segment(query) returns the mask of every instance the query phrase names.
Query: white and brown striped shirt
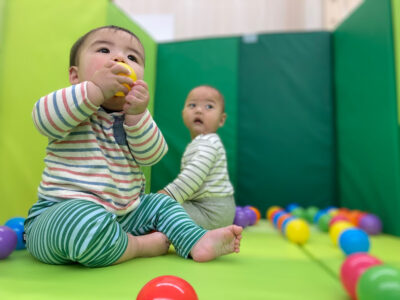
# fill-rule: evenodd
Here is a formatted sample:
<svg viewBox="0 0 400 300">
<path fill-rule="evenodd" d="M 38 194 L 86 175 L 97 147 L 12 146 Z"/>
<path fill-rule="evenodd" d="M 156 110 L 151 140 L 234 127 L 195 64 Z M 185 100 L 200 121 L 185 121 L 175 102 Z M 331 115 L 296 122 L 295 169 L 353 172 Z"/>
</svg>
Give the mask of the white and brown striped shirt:
<svg viewBox="0 0 400 300">
<path fill-rule="evenodd" d="M 174 199 L 181 203 L 187 200 L 206 198 L 212 198 L 225 197 L 233 195 L 233 187 L 229 179 L 227 168 L 226 152 L 222 143 L 218 135 L 212 132 L 211 134 L 199 135 L 188 145 L 183 155 L 181 162 L 181 171 L 177 178 L 164 188 Z"/>
</svg>

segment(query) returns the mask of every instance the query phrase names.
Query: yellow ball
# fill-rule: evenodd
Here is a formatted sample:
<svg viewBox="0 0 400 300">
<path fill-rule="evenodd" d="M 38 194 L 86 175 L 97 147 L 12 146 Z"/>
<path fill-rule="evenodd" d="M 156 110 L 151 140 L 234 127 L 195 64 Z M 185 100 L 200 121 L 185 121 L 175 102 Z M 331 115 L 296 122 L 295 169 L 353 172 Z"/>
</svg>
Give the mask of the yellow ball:
<svg viewBox="0 0 400 300">
<path fill-rule="evenodd" d="M 336 247 L 338 243 L 338 239 L 340 235 L 344 230 L 349 228 L 353 228 L 354 226 L 353 224 L 347 221 L 336 221 L 329 229 L 329 234 L 332 242 Z"/>
<path fill-rule="evenodd" d="M 302 245 L 303 244 L 309 239 L 310 233 L 310 229 L 308 224 L 305 220 L 298 218 L 300 219 L 296 219 L 289 221 L 289 222 L 286 226 L 286 230 L 285 232 L 288 239 L 290 241 L 294 243 Z"/>
<path fill-rule="evenodd" d="M 278 206 L 271 206 L 267 211 L 266 217 L 268 221 L 269 219 L 270 221 L 270 218 L 272 214 L 273 213 L 277 210 L 281 210 L 282 208 Z"/>
<path fill-rule="evenodd" d="M 137 79 L 136 73 L 135 72 L 128 64 L 120 62 L 116 62 L 119 64 L 123 66 L 129 70 L 130 71 L 130 75 L 128 75 L 124 73 L 120 73 L 117 75 L 121 75 L 129 77 L 135 82 Z M 126 95 L 122 92 L 118 92 L 114 95 L 117 96 L 122 97 Z M 129 92 L 131 89 L 131 87 L 127 84 L 123 84 L 124 86 L 128 88 Z"/>
</svg>

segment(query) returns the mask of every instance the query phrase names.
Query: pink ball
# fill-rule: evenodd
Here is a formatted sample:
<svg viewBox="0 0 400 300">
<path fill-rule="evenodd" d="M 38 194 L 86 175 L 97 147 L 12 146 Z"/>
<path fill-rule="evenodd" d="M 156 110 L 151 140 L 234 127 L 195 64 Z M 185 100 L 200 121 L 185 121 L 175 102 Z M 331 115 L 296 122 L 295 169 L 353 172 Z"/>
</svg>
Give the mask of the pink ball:
<svg viewBox="0 0 400 300">
<path fill-rule="evenodd" d="M 342 284 L 352 299 L 357 299 L 356 292 L 357 283 L 362 274 L 369 268 L 373 266 L 383 264 L 380 260 L 366 253 L 355 253 L 348 256 L 344 262 L 341 267 L 340 274 Z"/>
<path fill-rule="evenodd" d="M 333 216 L 330 221 L 329 223 L 329 227 L 330 227 L 335 223 L 338 221 L 345 221 L 350 222 L 349 218 L 346 217 L 346 216 L 339 214 L 334 216 Z"/>
</svg>

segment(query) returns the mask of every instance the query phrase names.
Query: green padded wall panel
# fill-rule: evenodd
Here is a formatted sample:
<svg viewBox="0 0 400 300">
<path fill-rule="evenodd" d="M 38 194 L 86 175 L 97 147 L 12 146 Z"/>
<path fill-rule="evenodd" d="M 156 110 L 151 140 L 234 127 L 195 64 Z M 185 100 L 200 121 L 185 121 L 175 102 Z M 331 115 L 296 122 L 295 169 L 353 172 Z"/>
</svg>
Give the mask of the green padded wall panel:
<svg viewBox="0 0 400 300">
<path fill-rule="evenodd" d="M 322 207 L 335 204 L 335 164 L 332 87 L 331 34 L 326 32 L 315 32 L 311 33 L 260 34 L 257 41 L 249 42 L 242 41 L 240 45 L 239 80 L 238 167 L 238 203 L 242 205 L 249 204 L 256 206 L 264 213 L 270 205 L 285 205 L 295 202 L 304 207 L 311 205 Z"/>
<path fill-rule="evenodd" d="M 60 1 L 38 0 L 34 1 L 26 0 L 0 0 L 0 54 L 0 167 L 0 189 L 2 193 L 2 199 L 0 203 L 0 225 L 9 218 L 16 216 L 26 216 L 29 208 L 37 199 L 37 189 L 43 169 L 43 161 L 47 139 L 40 135 L 34 127 L 31 117 L 31 112 L 34 104 L 38 98 L 54 90 L 68 85 L 68 74 L 69 50 L 75 40 L 91 29 L 108 24 L 113 24 L 123 26 L 135 31 L 144 44 L 147 54 L 146 77 L 152 95 L 154 90 L 156 45 L 147 34 L 135 25 L 108 0 L 90 0 L 84 1 L 76 0 Z"/>
<path fill-rule="evenodd" d="M 392 29 L 391 6 L 390 0 L 367 0 L 334 32 L 335 70 L 335 79 L 337 110 L 338 164 L 340 205 L 353 209 L 359 209 L 378 214 L 382 218 L 384 225 L 384 230 L 389 233 L 400 235 L 400 158 L 397 114 L 395 70 L 393 35 Z"/>
<path fill-rule="evenodd" d="M 151 190 L 155 192 L 162 188 L 176 177 L 179 173 L 181 156 L 186 146 L 190 141 L 190 136 L 183 123 L 181 114 L 187 93 L 195 86 L 202 84 L 209 84 L 215 86 L 224 94 L 226 102 L 226 110 L 228 117 L 224 126 L 218 131 L 222 139 L 227 151 L 228 164 L 231 181 L 235 184 L 236 180 L 237 118 L 237 86 L 238 38 L 220 38 L 216 39 L 199 40 L 160 44 L 158 49 L 155 106 L 155 120 L 166 138 L 169 148 L 168 154 L 156 165 L 152 167 L 152 185 Z"/>
<path fill-rule="evenodd" d="M 43 161 L 47 139 L 39 134 L 34 127 L 31 117 L 31 112 L 34 104 L 41 96 L 54 90 L 68 85 L 68 74 L 69 50 L 73 42 L 83 33 L 91 28 L 105 24 L 108 1 L 89 0 L 85 1 L 76 0 L 60 1 L 38 0 L 34 1 L 26 0 L 6 1 L 3 21 L 5 32 L 2 52 L 2 65 L 0 79 L 0 189 L 2 193 L 2 199 L 0 203 L 0 225 L 10 217 L 19 216 L 25 217 L 29 208 L 37 199 L 37 189 L 44 166 Z"/>
</svg>

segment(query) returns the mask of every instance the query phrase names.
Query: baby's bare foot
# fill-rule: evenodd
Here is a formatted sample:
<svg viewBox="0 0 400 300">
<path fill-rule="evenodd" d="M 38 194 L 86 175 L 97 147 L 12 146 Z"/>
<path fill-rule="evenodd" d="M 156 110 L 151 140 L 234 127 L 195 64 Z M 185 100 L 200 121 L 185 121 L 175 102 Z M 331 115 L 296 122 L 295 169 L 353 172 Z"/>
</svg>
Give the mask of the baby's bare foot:
<svg viewBox="0 0 400 300">
<path fill-rule="evenodd" d="M 243 228 L 239 226 L 233 225 L 209 231 L 195 244 L 191 251 L 191 255 L 194 260 L 198 262 L 203 262 L 212 260 L 217 257 L 234 252 L 238 253 L 240 249 L 240 241 L 242 237 L 241 233 L 242 233 Z"/>
</svg>

